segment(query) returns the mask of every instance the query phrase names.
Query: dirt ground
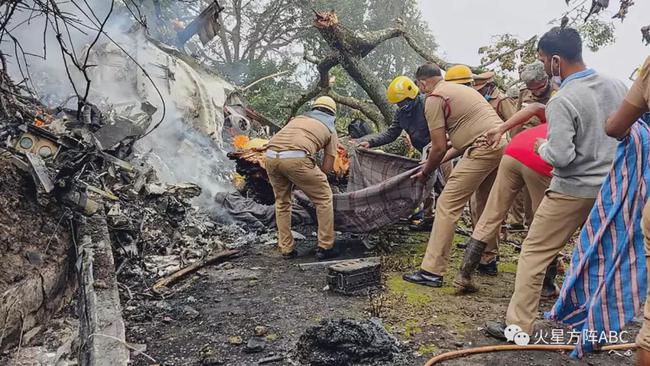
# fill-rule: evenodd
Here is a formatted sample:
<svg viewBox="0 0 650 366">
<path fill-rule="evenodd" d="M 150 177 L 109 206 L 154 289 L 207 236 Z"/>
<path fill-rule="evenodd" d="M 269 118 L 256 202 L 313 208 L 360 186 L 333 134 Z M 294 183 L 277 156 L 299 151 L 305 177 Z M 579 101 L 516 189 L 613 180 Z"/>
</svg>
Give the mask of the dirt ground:
<svg viewBox="0 0 650 366">
<path fill-rule="evenodd" d="M 503 318 L 513 288 L 516 252 L 512 245 L 504 245 L 501 249 L 500 274 L 496 277 L 476 277 L 482 291 L 470 296 L 456 296 L 451 284 L 463 252 L 454 246 L 453 262 L 445 279 L 445 287 L 436 289 L 422 287 L 406 283 L 401 278 L 402 272 L 418 268 L 429 233 L 414 233 L 399 225 L 373 235 L 373 241 L 381 245 L 369 252 L 359 245 L 348 247 L 345 257 L 381 255 L 385 289 L 377 295 L 370 297 L 351 297 L 335 294 L 325 290 L 325 269 L 301 271 L 295 264 L 313 261 L 313 239 L 300 242 L 301 257 L 293 261 L 284 261 L 269 244 L 247 248 L 245 253 L 234 260 L 204 269 L 175 286 L 172 294 L 165 298 L 154 297 L 137 292 L 131 293 L 132 299 L 123 301 L 128 341 L 147 345 L 146 353 L 162 365 L 257 365 L 259 360 L 271 356 L 286 356 L 283 360 L 271 364 L 284 365 L 292 364 L 289 359 L 298 339 L 307 327 L 317 325 L 321 320 L 342 318 L 367 319 L 372 315 L 379 315 L 386 329 L 405 345 L 404 358 L 395 363 L 376 363 L 383 365 L 423 365 L 430 357 L 449 351 L 485 345 L 503 344 L 486 336 L 483 330 L 484 321 Z M 443 365 L 594 365 L 633 364 L 634 358 L 632 352 L 591 355 L 580 361 L 570 359 L 567 353 L 527 351 L 484 354 L 447 361 Z M 134 357 L 135 364 L 146 365 L 155 363 L 141 355 Z M 553 303 L 542 303 L 541 310 L 548 310 Z M 461 242 L 466 238 L 458 234 L 455 242 Z M 639 326 L 632 326 L 631 333 L 635 334 Z M 255 336 L 257 326 L 262 336 Z"/>
<path fill-rule="evenodd" d="M 40 206 L 34 198 L 34 184 L 28 174 L 21 171 L 17 168 L 6 158 L 0 157 L 0 263 L 11 264 L 0 266 L 0 293 L 4 292 L 9 286 L 33 275 L 38 275 L 38 268 L 43 266 L 43 262 L 54 262 L 59 258 L 64 256 L 69 247 L 70 239 L 67 220 L 63 220 L 63 212 L 56 205 Z M 33 255 L 30 260 L 28 253 Z"/>
</svg>

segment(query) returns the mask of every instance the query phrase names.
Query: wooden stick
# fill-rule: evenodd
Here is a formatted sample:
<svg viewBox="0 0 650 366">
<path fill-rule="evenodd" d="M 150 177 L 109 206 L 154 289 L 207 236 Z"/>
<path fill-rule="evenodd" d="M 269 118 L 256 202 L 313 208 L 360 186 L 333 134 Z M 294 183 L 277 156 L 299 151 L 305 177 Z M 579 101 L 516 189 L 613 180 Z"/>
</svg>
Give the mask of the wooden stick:
<svg viewBox="0 0 650 366">
<path fill-rule="evenodd" d="M 298 266 L 301 270 L 316 269 L 322 268 L 341 263 L 351 262 L 360 260 L 370 262 L 379 262 L 381 257 L 366 257 L 364 258 L 356 258 L 340 260 L 324 261 L 304 263 L 298 264 Z"/>
<path fill-rule="evenodd" d="M 239 254 L 240 250 L 225 250 L 209 256 L 169 275 L 158 280 L 153 287 L 154 292 L 160 293 L 163 288 L 177 281 L 188 274 L 192 273 L 210 264 L 213 264 L 221 259 L 230 257 Z"/>
</svg>

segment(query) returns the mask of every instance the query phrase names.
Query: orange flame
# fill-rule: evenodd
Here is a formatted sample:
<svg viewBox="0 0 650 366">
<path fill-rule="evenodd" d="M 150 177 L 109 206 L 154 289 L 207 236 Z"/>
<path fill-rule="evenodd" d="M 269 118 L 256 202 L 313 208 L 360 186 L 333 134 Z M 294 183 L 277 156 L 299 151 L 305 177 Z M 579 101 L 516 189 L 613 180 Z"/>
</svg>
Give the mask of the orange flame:
<svg viewBox="0 0 650 366">
<path fill-rule="evenodd" d="M 245 146 L 250 140 L 248 136 L 244 135 L 238 135 L 233 138 L 233 144 L 235 148 L 239 149 L 243 149 Z"/>
<path fill-rule="evenodd" d="M 343 145 L 339 144 L 337 147 L 337 155 L 334 162 L 334 170 L 335 174 L 339 177 L 344 177 L 347 173 L 350 167 L 350 162 L 349 157 L 347 151 Z"/>
</svg>

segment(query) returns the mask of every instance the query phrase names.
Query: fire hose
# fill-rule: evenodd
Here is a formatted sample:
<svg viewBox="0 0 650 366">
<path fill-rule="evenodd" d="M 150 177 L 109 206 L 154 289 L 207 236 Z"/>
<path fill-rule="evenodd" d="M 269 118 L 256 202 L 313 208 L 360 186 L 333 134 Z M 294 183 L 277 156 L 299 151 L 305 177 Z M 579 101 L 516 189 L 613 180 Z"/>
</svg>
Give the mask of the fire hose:
<svg viewBox="0 0 650 366">
<path fill-rule="evenodd" d="M 505 351 L 573 351 L 576 346 L 568 345 L 530 345 L 526 346 L 510 345 L 485 346 L 443 353 L 430 359 L 424 366 L 431 366 L 444 361 L 476 354 Z M 600 349 L 602 351 L 610 351 L 634 349 L 638 346 L 634 343 L 605 346 Z"/>
</svg>

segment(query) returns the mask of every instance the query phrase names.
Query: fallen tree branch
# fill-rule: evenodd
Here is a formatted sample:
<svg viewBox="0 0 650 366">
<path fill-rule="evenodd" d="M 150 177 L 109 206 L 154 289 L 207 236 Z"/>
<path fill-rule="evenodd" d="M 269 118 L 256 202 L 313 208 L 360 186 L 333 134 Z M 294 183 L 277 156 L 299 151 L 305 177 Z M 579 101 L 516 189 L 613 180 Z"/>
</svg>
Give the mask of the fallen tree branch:
<svg viewBox="0 0 650 366">
<path fill-rule="evenodd" d="M 320 60 L 319 60 L 312 56 L 305 54 L 303 58 L 316 66 L 319 73 L 319 79 L 309 88 L 307 92 L 302 94 L 298 100 L 285 108 L 290 108 L 290 113 L 288 119 L 289 120 L 295 116 L 300 108 L 306 103 L 330 88 L 329 77 L 329 71 L 335 66 L 339 64 L 338 53 L 336 52 L 332 52 Z"/>
<path fill-rule="evenodd" d="M 421 57 L 427 61 L 436 64 L 441 68 L 445 70 L 453 65 L 444 60 L 439 57 L 429 53 L 421 46 L 417 43 L 415 39 L 405 32 L 402 36 L 411 48 Z"/>
<path fill-rule="evenodd" d="M 177 281 L 183 277 L 200 269 L 206 266 L 214 263 L 222 259 L 231 257 L 240 253 L 240 250 L 225 250 L 209 256 L 171 274 L 157 281 L 153 286 L 153 292 L 160 293 L 163 288 Z"/>
<path fill-rule="evenodd" d="M 369 104 L 352 97 L 349 97 L 341 95 L 332 90 L 329 90 L 328 94 L 334 101 L 338 103 L 349 107 L 359 111 L 363 114 L 374 123 L 377 128 L 384 125 L 384 120 L 383 116 L 379 113 L 374 104 Z"/>
<path fill-rule="evenodd" d="M 289 120 L 295 116 L 300 108 L 306 103 L 322 93 L 323 88 L 320 87 L 318 83 L 317 83 L 305 93 L 301 95 L 301 97 L 296 102 L 286 108 L 290 108 L 290 113 L 288 118 Z"/>
</svg>

